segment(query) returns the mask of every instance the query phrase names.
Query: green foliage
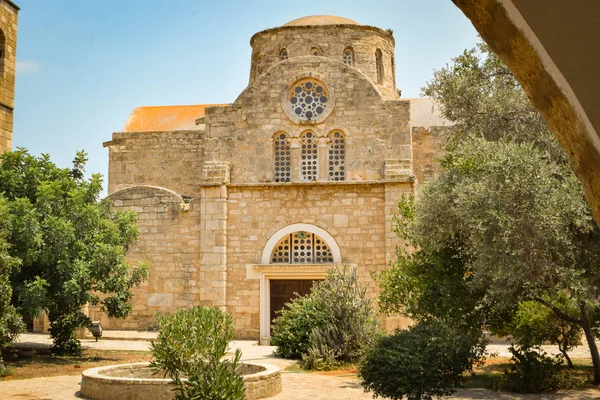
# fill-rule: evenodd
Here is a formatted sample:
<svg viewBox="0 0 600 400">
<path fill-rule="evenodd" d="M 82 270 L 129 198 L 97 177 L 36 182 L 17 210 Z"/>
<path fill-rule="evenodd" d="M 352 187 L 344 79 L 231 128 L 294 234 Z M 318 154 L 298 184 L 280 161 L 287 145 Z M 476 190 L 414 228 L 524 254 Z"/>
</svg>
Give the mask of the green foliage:
<svg viewBox="0 0 600 400">
<path fill-rule="evenodd" d="M 110 213 L 110 203 L 97 201 L 102 188 L 100 175 L 95 174 L 88 180 L 84 179 L 86 157 L 84 152 L 78 152 L 71 169 L 58 167 L 50 161 L 48 155 L 32 156 L 25 149 L 0 155 L 0 208 L 6 208 L 6 255 L 17 261 L 10 272 L 10 280 L 13 291 L 12 302 L 21 314 L 32 317 L 46 311 L 51 322 L 51 333 L 54 339 L 53 351 L 58 354 L 71 354 L 79 352 L 79 342 L 73 338 L 73 330 L 86 325 L 91 321 L 79 310 L 87 303 L 98 305 L 112 317 L 125 317 L 131 310 L 131 288 L 141 283 L 148 276 L 145 267 L 130 268 L 125 260 L 125 252 L 136 240 L 135 214 L 129 213 Z"/>
<path fill-rule="evenodd" d="M 397 331 L 395 335 L 382 337 L 377 343 L 365 356 L 360 364 L 359 371 L 366 391 L 374 391 L 375 397 L 379 396 L 394 399 L 401 399 L 405 396 L 410 400 L 430 400 L 434 396 L 452 395 L 461 384 L 461 376 L 482 359 L 484 348 L 479 339 L 438 322 L 432 321 L 427 323 L 421 322 L 407 330 Z"/>
<path fill-rule="evenodd" d="M 452 64 L 434 73 L 434 77 L 423 89 L 423 93 L 434 98 L 441 113 L 454 124 L 448 127 L 453 136 L 442 162 L 443 173 L 422 185 L 412 206 L 406 199 L 401 202 L 397 232 L 417 249 L 413 254 L 400 253 L 398 262 L 391 271 L 382 275 L 380 281 L 383 288 L 381 304 L 386 311 L 403 312 L 418 320 L 440 319 L 453 326 L 465 326 L 471 333 L 484 327 L 496 332 L 510 333 L 512 317 L 522 303 L 532 301 L 547 308 L 546 319 L 534 321 L 533 316 L 524 317 L 512 328 L 530 330 L 531 340 L 547 336 L 557 326 L 568 327 L 567 323 L 582 327 L 590 344 L 600 328 L 600 299 L 597 288 L 600 284 L 600 231 L 593 218 L 580 184 L 570 169 L 566 156 L 507 68 L 486 45 L 481 44 L 478 49 L 467 51 L 453 60 Z M 600 384 L 600 354 L 590 345 L 594 367 L 594 383 Z M 537 334 L 532 332 L 530 323 L 537 324 Z M 561 321 L 549 319 L 549 310 Z M 557 340 L 572 335 L 566 331 Z M 524 332 L 515 332 L 525 340 Z"/>
<path fill-rule="evenodd" d="M 533 346 L 545 344 L 547 342 L 558 345 L 559 349 L 571 368 L 573 368 L 572 362 L 567 352 L 581 344 L 582 329 L 580 325 L 559 318 L 552 310 L 536 301 L 527 301 L 520 304 L 519 305 L 513 319 L 510 324 L 508 331 L 517 341 L 520 345 L 527 346 Z M 578 310 L 566 296 L 563 294 L 554 300 L 555 304 L 564 312 L 571 315 L 576 315 Z"/>
<path fill-rule="evenodd" d="M 295 299 L 287 305 L 279 317 L 275 319 L 271 343 L 277 346 L 276 354 L 289 358 L 302 358 L 303 367 L 309 369 L 331 369 L 343 364 L 356 362 L 374 342 L 379 334 L 377 323 L 370 300 L 366 296 L 366 289 L 359 284 L 356 268 L 338 267 L 329 270 L 325 281 L 316 282 L 309 294 Z"/>
<path fill-rule="evenodd" d="M 25 327 L 21 317 L 16 310 L 11 304 L 12 290 L 9 279 L 9 275 L 12 269 L 18 267 L 20 261 L 9 254 L 9 245 L 6 239 L 10 231 L 10 227 L 8 223 L 8 209 L 7 202 L 0 197 L 0 355 L 6 345 L 15 340 L 16 337 Z M 9 370 L 4 364 L 0 356 L 0 376 L 4 376 L 9 374 Z"/>
<path fill-rule="evenodd" d="M 547 127 L 541 115 L 533 106 L 508 68 L 485 43 L 481 42 L 474 49 L 466 50 L 459 56 L 453 59 L 451 64 L 439 70 L 434 71 L 434 76 L 422 89 L 423 94 L 436 100 L 438 109 L 445 118 L 453 122 L 452 130 L 453 140 L 450 147 L 459 146 L 462 140 L 470 138 L 481 138 L 491 141 L 510 141 L 531 143 L 542 152 L 557 161 L 567 164 L 566 156 Z"/>
<path fill-rule="evenodd" d="M 302 358 L 302 366 L 307 369 L 318 369 L 322 370 L 333 369 L 340 365 L 357 362 L 374 343 L 378 336 L 379 332 L 371 301 L 366 296 L 366 287 L 360 285 L 358 277 L 357 268 L 344 268 L 329 269 L 327 278 L 323 281 L 318 283 L 309 296 L 315 298 L 325 317 L 320 324 L 314 327 L 310 333 L 308 351 Z"/>
<path fill-rule="evenodd" d="M 229 342 L 234 339 L 234 327 L 232 317 L 215 307 L 196 307 L 191 309 L 180 310 L 172 316 L 163 316 L 157 317 L 159 332 L 157 340 L 152 342 L 151 351 L 154 359 L 150 364 L 159 371 L 164 373 L 178 385 L 175 398 L 179 400 L 245 400 L 245 389 L 242 379 L 236 372 L 240 366 L 241 352 L 238 348 L 231 359 L 225 359 Z"/>
<path fill-rule="evenodd" d="M 275 354 L 282 357 L 292 359 L 301 359 L 303 354 L 307 354 L 310 341 L 310 334 L 314 328 L 324 323 L 326 318 L 322 306 L 315 297 L 307 296 L 298 297 L 288 303 L 282 313 L 274 320 L 274 324 L 272 329 L 271 344 L 277 347 Z"/>
<path fill-rule="evenodd" d="M 560 388 L 560 372 L 562 361 L 561 356 L 550 357 L 547 353 L 543 351 L 538 347 L 521 346 L 517 347 L 512 346 L 508 349 L 512 354 L 510 367 L 505 373 L 505 378 L 504 387 L 511 391 L 522 393 L 537 393 L 554 391 Z"/>
</svg>

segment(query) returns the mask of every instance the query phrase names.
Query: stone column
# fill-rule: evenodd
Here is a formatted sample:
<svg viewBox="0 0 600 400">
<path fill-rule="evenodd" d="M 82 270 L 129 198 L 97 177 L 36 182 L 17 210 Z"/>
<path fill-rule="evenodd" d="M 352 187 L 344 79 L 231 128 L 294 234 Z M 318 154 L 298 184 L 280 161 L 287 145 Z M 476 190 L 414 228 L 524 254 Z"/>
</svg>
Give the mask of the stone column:
<svg viewBox="0 0 600 400">
<path fill-rule="evenodd" d="M 227 246 L 227 185 L 230 171 L 228 162 L 212 161 L 207 161 L 204 165 L 200 197 L 201 208 L 200 217 L 200 292 L 201 304 L 220 307 L 224 312 L 226 309 L 227 261 L 226 255 Z"/>
<path fill-rule="evenodd" d="M 301 173 L 301 146 L 299 138 L 290 138 L 291 162 L 291 182 L 298 182 L 302 180 Z"/>
<path fill-rule="evenodd" d="M 317 150 L 318 160 L 318 181 L 328 181 L 328 150 L 329 140 L 328 136 L 323 138 L 318 138 L 318 146 Z"/>
</svg>

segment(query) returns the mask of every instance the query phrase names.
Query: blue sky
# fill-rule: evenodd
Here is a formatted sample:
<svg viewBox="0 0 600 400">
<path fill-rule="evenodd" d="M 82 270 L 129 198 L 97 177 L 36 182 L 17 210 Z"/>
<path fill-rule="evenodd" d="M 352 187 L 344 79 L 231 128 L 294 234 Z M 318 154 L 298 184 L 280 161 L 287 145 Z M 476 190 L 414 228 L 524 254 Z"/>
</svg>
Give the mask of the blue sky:
<svg viewBox="0 0 600 400">
<path fill-rule="evenodd" d="M 254 33 L 306 15 L 339 15 L 365 24 L 393 30 L 396 41 L 397 87 L 403 90 L 403 97 L 419 97 L 422 85 L 431 78 L 433 69 L 439 69 L 465 49 L 473 47 L 477 41 L 476 32 L 466 17 L 448 0 L 384 0 L 354 1 L 348 0 L 254 1 L 154 0 L 14 0 L 20 7 L 17 50 L 17 72 L 13 147 L 27 147 L 33 154 L 48 153 L 59 166 L 69 166 L 77 150 L 83 149 L 89 154 L 88 173 L 97 172 L 107 176 L 108 152 L 101 144 L 111 139 L 112 132 L 120 131 L 130 112 L 138 106 L 233 102 L 248 82 L 251 49 L 248 41 Z"/>
</svg>

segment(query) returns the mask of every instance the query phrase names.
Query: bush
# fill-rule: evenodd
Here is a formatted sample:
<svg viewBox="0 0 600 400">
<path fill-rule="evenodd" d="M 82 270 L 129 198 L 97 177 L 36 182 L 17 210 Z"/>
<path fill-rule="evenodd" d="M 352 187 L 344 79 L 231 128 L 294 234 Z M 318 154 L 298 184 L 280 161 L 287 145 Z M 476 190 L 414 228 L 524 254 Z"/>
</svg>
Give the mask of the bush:
<svg viewBox="0 0 600 400">
<path fill-rule="evenodd" d="M 292 359 L 300 359 L 302 355 L 308 353 L 309 340 L 311 331 L 316 327 L 324 323 L 325 319 L 325 314 L 315 298 L 308 295 L 299 297 L 286 304 L 286 308 L 281 312 L 280 316 L 275 319 L 271 338 L 271 344 L 277 347 L 275 354 L 282 357 Z"/>
<path fill-rule="evenodd" d="M 405 395 L 409 400 L 430 400 L 434 396 L 452 395 L 461 384 L 461 377 L 464 372 L 472 370 L 473 365 L 481 361 L 485 347 L 478 338 L 463 334 L 438 322 L 420 322 L 407 330 L 397 331 L 395 335 L 382 337 L 362 360 L 359 367 L 360 375 L 363 380 L 362 384 L 366 391 L 372 391 L 378 396 L 401 400 Z"/>
<path fill-rule="evenodd" d="M 159 332 L 157 340 L 152 342 L 151 351 L 154 358 L 150 365 L 177 383 L 175 400 L 245 400 L 245 389 L 242 379 L 236 372 L 240 366 L 241 350 L 237 349 L 232 359 L 222 359 L 226 354 L 229 342 L 234 339 L 233 318 L 215 307 L 197 307 L 190 309 L 180 310 L 172 316 L 157 317 Z"/>
<path fill-rule="evenodd" d="M 552 358 L 538 346 L 520 346 L 516 347 L 513 345 L 509 349 L 512 355 L 511 360 L 511 364 L 505 374 L 504 388 L 510 391 L 522 393 L 538 393 L 558 390 L 560 387 L 560 373 L 562 361 L 562 357 L 558 355 Z"/>
<path fill-rule="evenodd" d="M 315 283 L 309 294 L 295 299 L 288 304 L 279 317 L 275 319 L 271 343 L 277 346 L 276 354 L 288 358 L 303 358 L 302 364 L 305 369 L 330 369 L 343 364 L 357 362 L 378 337 L 379 333 L 371 302 L 366 297 L 366 289 L 359 284 L 356 268 L 331 268 L 325 281 Z"/>
<path fill-rule="evenodd" d="M 380 334 L 371 301 L 366 297 L 366 288 L 359 284 L 358 279 L 357 268 L 330 269 L 326 280 L 318 284 L 311 294 L 321 306 L 325 318 L 310 331 L 308 351 L 303 357 L 302 364 L 304 368 L 325 370 L 335 368 L 340 365 L 357 362 L 375 342 Z"/>
</svg>

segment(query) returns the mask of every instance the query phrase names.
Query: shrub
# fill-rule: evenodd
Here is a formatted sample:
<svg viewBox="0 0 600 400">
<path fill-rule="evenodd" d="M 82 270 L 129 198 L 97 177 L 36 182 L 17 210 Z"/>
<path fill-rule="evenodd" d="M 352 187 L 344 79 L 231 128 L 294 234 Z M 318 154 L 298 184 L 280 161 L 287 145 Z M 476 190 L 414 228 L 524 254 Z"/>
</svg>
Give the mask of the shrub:
<svg viewBox="0 0 600 400">
<path fill-rule="evenodd" d="M 512 355 L 510 368 L 505 371 L 505 375 L 504 388 L 510 391 L 522 393 L 538 393 L 558 390 L 560 387 L 560 372 L 562 361 L 562 357 L 558 355 L 552 358 L 538 346 L 516 346 L 512 345 L 509 349 Z"/>
<path fill-rule="evenodd" d="M 288 358 L 302 358 L 303 367 L 309 369 L 330 369 L 342 364 L 356 362 L 375 341 L 379 333 L 371 302 L 366 297 L 366 290 L 358 283 L 357 268 L 338 267 L 328 270 L 328 275 L 324 281 L 316 282 L 309 294 L 292 300 L 282 312 L 280 316 L 275 319 L 271 343 L 277 346 L 276 354 Z"/>
<path fill-rule="evenodd" d="M 310 331 L 308 352 L 303 355 L 302 366 L 307 369 L 318 369 L 325 370 L 334 368 L 340 365 L 358 362 L 363 355 L 370 349 L 380 334 L 371 301 L 366 297 L 366 288 L 359 284 L 358 279 L 357 268 L 343 268 L 330 270 L 327 277 L 323 282 L 319 283 L 311 294 L 321 306 L 325 318 Z"/>
<path fill-rule="evenodd" d="M 226 354 L 229 342 L 234 339 L 233 318 L 215 307 L 196 307 L 191 309 L 180 310 L 173 315 L 156 317 L 160 332 L 156 341 L 152 342 L 151 349 L 154 359 L 151 364 L 158 372 L 162 372 L 177 384 L 175 400 L 245 400 L 245 389 L 242 379 L 236 372 L 240 366 L 241 350 L 237 349 L 232 359 L 223 359 Z"/>
<path fill-rule="evenodd" d="M 420 322 L 407 330 L 397 331 L 395 335 L 382 337 L 365 356 L 358 367 L 363 380 L 362 384 L 366 391 L 372 391 L 378 396 L 401 400 L 405 395 L 409 400 L 430 400 L 434 396 L 452 395 L 461 384 L 461 376 L 464 372 L 472 370 L 473 365 L 483 358 L 484 347 L 479 339 L 459 332 L 438 322 Z"/>
<path fill-rule="evenodd" d="M 317 299 L 308 295 L 298 297 L 286 304 L 286 307 L 274 321 L 274 324 L 271 339 L 271 344 L 277 347 L 275 354 L 284 358 L 299 359 L 308 352 L 309 340 L 312 329 L 324 322 L 325 318 L 324 313 L 321 306 L 317 304 Z"/>
</svg>

